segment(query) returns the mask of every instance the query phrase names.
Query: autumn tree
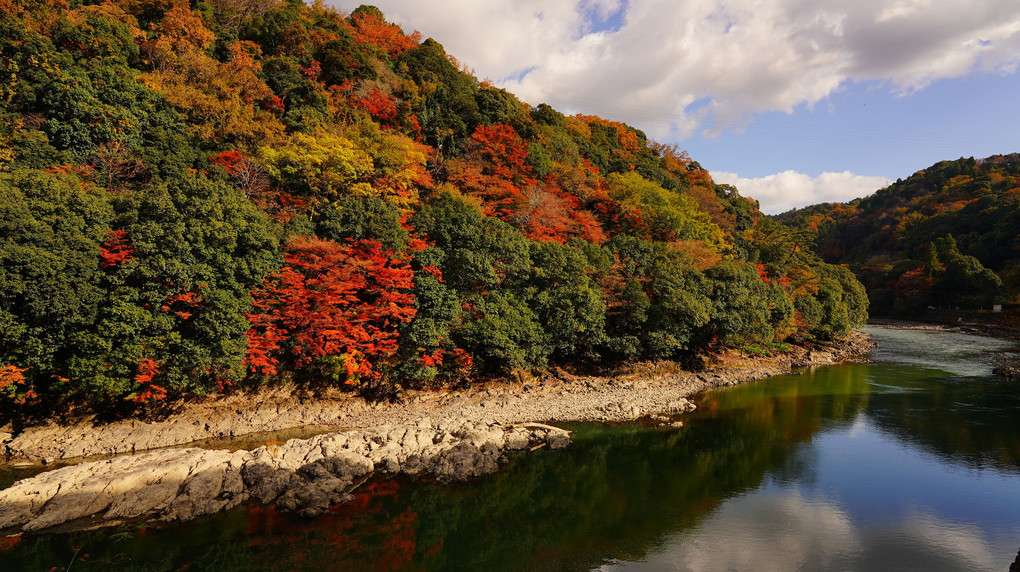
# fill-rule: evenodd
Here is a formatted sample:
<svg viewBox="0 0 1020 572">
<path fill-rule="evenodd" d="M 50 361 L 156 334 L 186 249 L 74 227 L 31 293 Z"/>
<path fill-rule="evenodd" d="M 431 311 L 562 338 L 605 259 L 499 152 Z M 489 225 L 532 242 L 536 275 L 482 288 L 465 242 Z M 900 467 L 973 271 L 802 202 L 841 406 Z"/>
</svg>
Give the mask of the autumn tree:
<svg viewBox="0 0 1020 572">
<path fill-rule="evenodd" d="M 353 29 L 356 42 L 371 44 L 381 49 L 391 58 L 395 58 L 418 45 L 421 40 L 421 34 L 415 30 L 411 35 L 405 35 L 399 26 L 386 22 L 382 12 L 374 7 L 362 5 L 351 13 L 349 20 Z"/>
<path fill-rule="evenodd" d="M 251 369 L 267 375 L 280 373 L 278 366 L 308 371 L 313 366 L 332 379 L 352 384 L 378 378 L 380 365 L 396 352 L 401 327 L 415 316 L 414 298 L 411 293 L 413 274 L 405 259 L 395 256 L 375 241 L 361 241 L 345 244 L 314 238 L 296 237 L 286 245 L 285 266 L 253 291 L 254 311 L 248 315 L 251 325 L 247 361 Z"/>
</svg>

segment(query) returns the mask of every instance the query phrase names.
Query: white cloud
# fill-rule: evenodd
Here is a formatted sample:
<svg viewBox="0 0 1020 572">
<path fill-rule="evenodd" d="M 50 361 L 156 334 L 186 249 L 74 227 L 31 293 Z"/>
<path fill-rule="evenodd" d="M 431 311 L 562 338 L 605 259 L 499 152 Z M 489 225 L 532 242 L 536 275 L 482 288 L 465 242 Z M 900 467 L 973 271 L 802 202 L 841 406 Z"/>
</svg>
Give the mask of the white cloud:
<svg viewBox="0 0 1020 572">
<path fill-rule="evenodd" d="M 563 111 L 593 113 L 634 124 L 660 139 L 679 139 L 702 129 L 740 128 L 754 112 L 791 111 L 798 105 L 818 103 L 849 82 L 880 82 L 900 93 L 912 93 L 936 80 L 980 72 L 1014 73 L 1020 60 L 1020 13 L 1014 0 L 860 0 L 853 2 L 834 0 L 573 0 L 375 0 L 390 20 L 438 39 L 457 58 L 532 104 L 546 102 Z M 352 10 L 360 2 L 333 0 L 340 9 Z M 620 26 L 601 26 L 591 16 L 616 21 Z"/>
<path fill-rule="evenodd" d="M 758 178 L 744 178 L 734 173 L 711 171 L 712 179 L 719 184 L 729 184 L 737 187 L 741 195 L 759 200 L 762 211 L 768 214 L 776 214 L 795 208 L 823 202 L 842 202 L 869 195 L 893 182 L 886 177 L 858 175 L 847 171 L 838 173 L 825 172 L 815 178 L 792 170 L 788 170 L 783 172 Z"/>
</svg>

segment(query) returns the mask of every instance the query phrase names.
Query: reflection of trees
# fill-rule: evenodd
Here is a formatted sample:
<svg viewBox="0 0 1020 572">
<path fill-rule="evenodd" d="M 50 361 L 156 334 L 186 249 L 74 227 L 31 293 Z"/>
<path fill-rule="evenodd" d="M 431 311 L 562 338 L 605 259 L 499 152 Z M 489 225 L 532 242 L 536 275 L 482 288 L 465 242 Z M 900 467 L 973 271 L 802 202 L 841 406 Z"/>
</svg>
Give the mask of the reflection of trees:
<svg viewBox="0 0 1020 572">
<path fill-rule="evenodd" d="M 829 424 L 847 422 L 866 406 L 865 368 L 844 366 L 703 395 L 701 408 L 681 431 L 635 425 L 610 428 L 588 425 L 575 427 L 575 446 L 560 452 L 537 451 L 523 456 L 495 476 L 464 486 L 441 488 L 401 480 L 377 483 L 371 491 L 311 522 L 263 508 L 242 509 L 190 523 L 137 533 L 120 540 L 110 531 L 28 538 L 0 554 L 0 562 L 12 561 L 12 569 L 47 569 L 70 561 L 73 545 L 85 545 L 91 561 L 114 559 L 118 569 L 172 570 L 188 564 L 194 569 L 497 570 L 586 570 L 612 558 L 638 559 L 670 533 L 696 525 L 728 498 L 759 487 L 767 475 L 800 480 L 809 466 L 797 453 L 799 446 Z"/>
<path fill-rule="evenodd" d="M 924 384 L 924 391 L 872 394 L 867 413 L 879 427 L 901 439 L 915 444 L 949 462 L 960 463 L 975 467 L 993 466 L 1001 470 L 1016 472 L 1020 469 L 1020 398 L 1014 385 L 996 378 L 959 378 L 950 380 L 932 379 Z"/>
</svg>

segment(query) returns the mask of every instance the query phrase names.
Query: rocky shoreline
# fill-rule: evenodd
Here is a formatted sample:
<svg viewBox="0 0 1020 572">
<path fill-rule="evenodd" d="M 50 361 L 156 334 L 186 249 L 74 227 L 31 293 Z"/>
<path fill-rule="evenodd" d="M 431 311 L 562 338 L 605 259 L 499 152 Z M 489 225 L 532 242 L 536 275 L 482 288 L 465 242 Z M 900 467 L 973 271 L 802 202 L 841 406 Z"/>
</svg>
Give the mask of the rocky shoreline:
<svg viewBox="0 0 1020 572">
<path fill-rule="evenodd" d="M 856 332 L 830 347 L 798 348 L 775 358 L 744 358 L 732 353 L 700 374 L 650 367 L 611 378 L 574 376 L 558 371 L 546 378 L 489 384 L 453 391 L 405 394 L 403 403 L 372 404 L 356 399 L 301 401 L 281 395 L 261 394 L 256 402 L 245 403 L 242 396 L 194 406 L 166 421 L 116 423 L 102 426 L 36 427 L 5 439 L 9 458 L 53 461 L 80 457 L 125 453 L 259 431 L 274 431 L 302 425 L 317 425 L 336 432 L 238 451 L 202 448 L 165 449 L 76 464 L 39 474 L 0 492 L 0 530 L 17 533 L 52 528 L 94 526 L 141 518 L 185 520 L 253 501 L 270 504 L 308 516 L 319 514 L 332 504 L 341 502 L 372 473 L 428 475 L 440 482 L 460 481 L 493 472 L 508 452 L 546 446 L 557 449 L 570 443 L 568 432 L 535 421 L 623 421 L 666 413 L 682 413 L 695 408 L 685 397 L 702 390 L 762 379 L 791 372 L 791 368 L 859 361 L 874 347 L 869 337 Z"/>
<path fill-rule="evenodd" d="M 373 403 L 347 395 L 334 399 L 295 398 L 290 388 L 250 395 L 241 394 L 186 406 L 181 412 L 163 421 L 131 420 L 99 425 L 85 423 L 69 426 L 50 425 L 30 427 L 15 435 L 0 432 L 0 450 L 8 462 L 27 461 L 39 462 L 72 461 L 92 457 L 118 455 L 218 439 L 217 447 L 228 448 L 230 439 L 246 435 L 277 432 L 292 428 L 313 427 L 322 432 L 371 427 L 386 424 L 413 424 L 423 417 L 480 418 L 490 417 L 503 424 L 533 421 L 627 421 L 651 413 L 667 411 L 674 400 L 710 388 L 763 379 L 788 372 L 795 367 L 829 365 L 856 359 L 869 353 L 873 346 L 867 335 L 855 332 L 829 347 L 792 348 L 790 352 L 776 357 L 726 359 L 697 373 L 653 366 L 640 368 L 612 377 L 576 376 L 557 370 L 542 378 L 490 383 L 459 389 L 430 392 L 407 392 L 399 403 Z"/>
<path fill-rule="evenodd" d="M 350 492 L 374 473 L 428 475 L 442 483 L 461 481 L 495 472 L 506 453 L 546 446 L 556 450 L 571 443 L 568 431 L 541 424 L 501 425 L 491 420 L 446 419 L 435 421 L 426 418 L 413 425 L 384 425 L 369 430 L 334 433 L 303 440 L 293 439 L 282 446 L 263 446 L 251 452 L 198 449 L 165 449 L 60 468 L 20 482 L 0 492 L 0 531 L 19 533 L 54 528 L 77 529 L 116 524 L 140 518 L 153 518 L 166 521 L 187 520 L 225 510 L 249 500 L 269 504 L 309 517 L 320 515 L 330 506 L 350 499 Z"/>
</svg>

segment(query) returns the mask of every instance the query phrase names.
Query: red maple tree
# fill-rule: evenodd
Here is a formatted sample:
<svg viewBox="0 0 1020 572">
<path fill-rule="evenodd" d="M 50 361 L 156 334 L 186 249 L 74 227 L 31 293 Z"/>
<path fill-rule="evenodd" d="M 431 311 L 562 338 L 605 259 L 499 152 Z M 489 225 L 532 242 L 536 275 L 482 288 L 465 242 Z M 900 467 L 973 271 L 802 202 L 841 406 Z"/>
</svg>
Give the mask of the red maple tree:
<svg viewBox="0 0 1020 572">
<path fill-rule="evenodd" d="M 407 259 L 386 250 L 376 241 L 366 240 L 343 244 L 313 237 L 296 237 L 285 246 L 286 266 L 253 291 L 255 313 L 247 314 L 252 327 L 248 333 L 249 347 L 246 359 L 251 370 L 274 375 L 279 362 L 285 361 L 300 369 L 328 356 L 336 356 L 342 359 L 347 383 L 355 383 L 360 379 L 378 377 L 372 361 L 393 356 L 397 348 L 400 326 L 414 317 L 413 274 Z"/>
<path fill-rule="evenodd" d="M 110 230 L 108 233 L 108 239 L 100 245 L 100 263 L 104 268 L 108 268 L 118 266 L 127 260 L 135 257 L 135 251 L 128 240 L 128 233 L 123 230 Z"/>
<path fill-rule="evenodd" d="M 416 30 L 409 36 L 405 35 L 398 25 L 387 23 L 379 11 L 365 10 L 355 14 L 350 18 L 356 43 L 367 43 L 377 46 L 386 52 L 389 57 L 394 58 L 417 46 L 421 40 L 421 34 Z"/>
</svg>

